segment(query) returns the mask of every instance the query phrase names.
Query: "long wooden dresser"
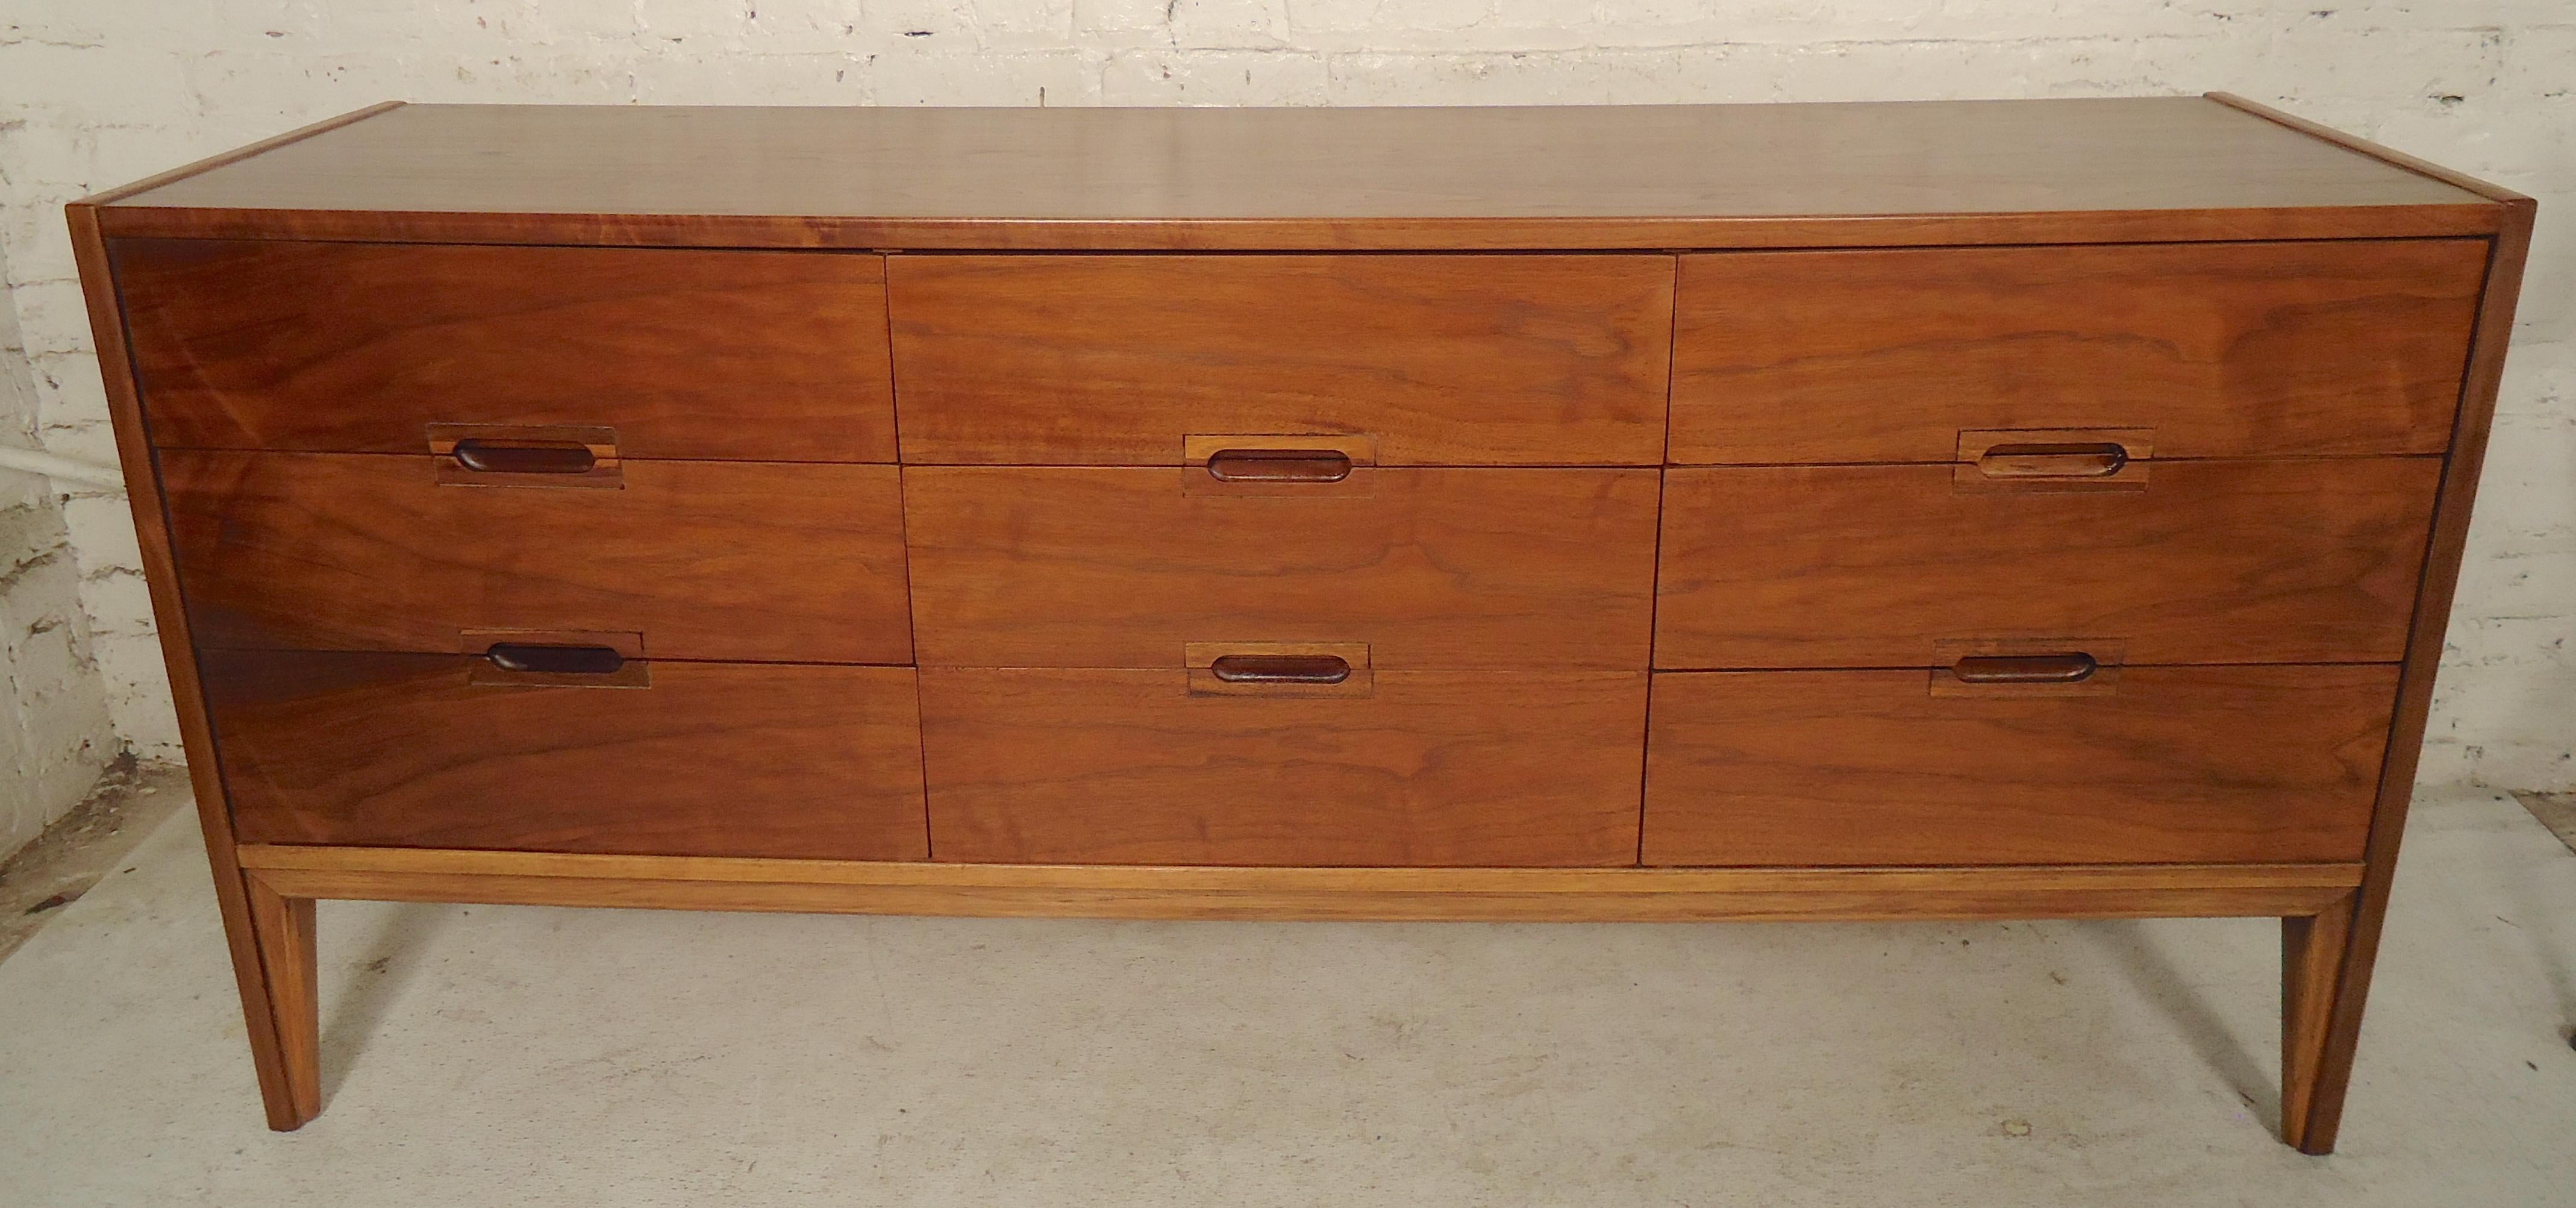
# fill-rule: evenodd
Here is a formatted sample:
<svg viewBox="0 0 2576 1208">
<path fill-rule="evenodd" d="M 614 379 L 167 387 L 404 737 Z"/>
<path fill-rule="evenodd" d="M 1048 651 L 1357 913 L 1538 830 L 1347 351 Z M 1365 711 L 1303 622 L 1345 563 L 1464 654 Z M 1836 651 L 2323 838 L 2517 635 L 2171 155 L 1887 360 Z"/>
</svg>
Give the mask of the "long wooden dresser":
<svg viewBox="0 0 2576 1208">
<path fill-rule="evenodd" d="M 2332 1148 L 2529 235 L 2530 200 L 2220 95 L 2043 102 L 1458 110 L 922 110 L 377 106 L 73 205 L 71 220 L 270 1124 L 291 1130 L 319 1112 L 313 901 L 342 898 L 763 910 L 1190 918 L 1691 920 L 2239 915 L 2284 919 L 2283 1138 L 2312 1153 Z"/>
</svg>

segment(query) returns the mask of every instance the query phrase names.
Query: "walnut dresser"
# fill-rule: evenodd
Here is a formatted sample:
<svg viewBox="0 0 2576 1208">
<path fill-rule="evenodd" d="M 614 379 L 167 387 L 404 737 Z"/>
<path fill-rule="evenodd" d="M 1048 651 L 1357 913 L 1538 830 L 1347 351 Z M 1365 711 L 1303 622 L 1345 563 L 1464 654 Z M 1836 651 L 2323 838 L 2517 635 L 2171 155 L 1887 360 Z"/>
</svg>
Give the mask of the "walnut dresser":
<svg viewBox="0 0 2576 1208">
<path fill-rule="evenodd" d="M 1646 920 L 2269 916 L 2283 919 L 2283 1138 L 2313 1153 L 2333 1145 L 2531 225 L 2530 200 L 2226 96 L 2033 102 L 1455 110 L 915 110 L 377 106 L 75 204 L 69 212 L 270 1124 L 292 1130 L 318 1113 L 314 901 L 330 898 L 928 914 L 1206 918 Z"/>
</svg>

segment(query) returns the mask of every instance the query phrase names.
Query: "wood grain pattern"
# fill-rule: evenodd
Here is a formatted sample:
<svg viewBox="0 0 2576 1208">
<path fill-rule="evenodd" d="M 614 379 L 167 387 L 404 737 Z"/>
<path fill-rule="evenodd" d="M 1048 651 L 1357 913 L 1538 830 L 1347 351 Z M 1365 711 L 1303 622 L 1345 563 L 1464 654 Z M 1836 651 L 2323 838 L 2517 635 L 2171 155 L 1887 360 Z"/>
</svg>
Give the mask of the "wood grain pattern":
<svg viewBox="0 0 2576 1208">
<path fill-rule="evenodd" d="M 202 653 L 210 707 L 237 828 L 244 841 L 507 849 L 628 854 L 688 854 L 855 859 L 917 859 L 927 855 L 914 678 L 910 669 L 656 662 L 648 689 L 474 686 L 466 678 L 478 659 L 455 655 L 208 651 Z"/>
<path fill-rule="evenodd" d="M 883 257 L 722 251 L 443 247 L 295 242 L 118 240 L 111 249 L 155 441 L 161 446 L 423 453 L 429 423 L 612 426 L 623 456 L 874 462 L 895 460 L 884 321 Z"/>
<path fill-rule="evenodd" d="M 2536 202 L 2498 189 L 2505 198 L 2505 227 L 2496 240 L 2450 454 L 2441 480 L 2440 500 L 2412 616 L 2389 758 L 2381 778 L 2368 853 L 2369 870 L 2357 897 L 2316 1085 L 2297 1144 L 2308 1153 L 2331 1153 L 2337 1137 L 2361 1019 L 2411 797 L 2462 560 L 2532 235 Z"/>
<path fill-rule="evenodd" d="M 1661 459 L 1671 326 L 1672 261 L 1669 256 L 1001 257 L 897 256 L 889 267 L 904 460 L 911 463 L 1179 465 L 1190 434 L 1368 434 L 1376 439 L 1378 464 L 1658 464 Z"/>
<path fill-rule="evenodd" d="M 282 897 L 254 876 L 245 875 L 247 897 L 261 961 L 268 978 L 294 1128 L 309 1122 L 321 1112 L 316 907 L 313 897 Z"/>
<path fill-rule="evenodd" d="M 2346 958 L 2355 903 L 2350 895 L 2314 915 L 2285 917 L 2282 921 L 2282 1025 L 2280 1069 L 2282 1140 L 2306 1153 L 2328 1152 L 2332 1147 L 2332 1136 L 2316 1137 L 2311 1132 L 2318 1110 L 2317 1094 L 2322 1080 L 2335 993 Z"/>
<path fill-rule="evenodd" d="M 2329 144 L 2450 185 L 2493 201 L 2516 205 L 2533 200 L 2523 194 L 2357 136 L 2347 134 L 2230 92 L 2211 91 L 2201 94 L 2209 100 L 2261 118 Z"/>
<path fill-rule="evenodd" d="M 1933 696 L 1921 671 L 1659 673 L 1655 678 L 1643 846 L 1645 863 L 1658 865 L 1975 864 L 2350 861 L 2361 855 L 2396 686 L 2394 666 L 2177 668 L 2128 666 L 2113 694 Z"/>
<path fill-rule="evenodd" d="M 1298 484 L 1304 492 L 1237 497 L 1184 494 L 1181 480 L 1204 469 L 905 468 L 905 498 L 922 663 L 994 666 L 1178 667 L 1187 641 L 1360 641 L 1380 669 L 1644 668 L 1648 656 L 1659 479 L 1654 470 L 1356 469 L 1341 483 Z"/>
<path fill-rule="evenodd" d="M 235 853 L 236 844 L 195 659 L 192 627 L 180 593 L 165 507 L 136 383 L 115 281 L 94 204 L 67 206 L 67 217 L 137 539 L 137 545 L 190 779 L 267 1124 L 273 1130 L 292 1131 L 308 1120 L 287 1061 L 282 1026 L 292 1028 L 293 1020 L 281 1020 L 273 983 L 261 958 L 257 929 Z"/>
<path fill-rule="evenodd" d="M 2283 1139 L 2303 1152 L 2321 1156 L 2334 1150 L 2425 728 L 2529 247 L 2537 208 L 2532 198 L 2221 92 L 2212 98 L 2325 141 L 2453 184 L 2500 203 L 2501 218 L 2487 267 L 2476 328 L 2410 635 L 2391 739 L 2376 802 L 2363 884 L 2352 898 L 2309 918 L 2284 919 Z"/>
<path fill-rule="evenodd" d="M 2349 894 L 2360 873 L 2358 865 L 2077 866 L 1887 869 L 1474 869 L 1010 865 L 612 856 L 412 849 L 251 845 L 242 854 L 256 878 L 279 891 L 313 896 L 563 905 L 941 915 L 1201 919 L 1652 921 L 1804 919 L 2146 917 L 2308 914 Z"/>
<path fill-rule="evenodd" d="M 2161 457 L 2430 453 L 2446 448 L 2485 263 L 2483 239 L 2401 241 L 1789 252 L 1684 256 L 1680 269 L 1670 457 L 1680 463 L 1947 462 L 1961 429 L 2151 427 Z"/>
<path fill-rule="evenodd" d="M 1270 865 L 1555 866 L 1629 864 L 1635 859 L 1646 682 L 1638 673 L 1488 673 L 1376 671 L 1370 697 L 1192 696 L 1184 671 L 923 668 L 920 675 L 933 850 L 942 861 Z"/>
<path fill-rule="evenodd" d="M 120 200 L 105 210 L 113 234 L 248 232 L 354 239 L 937 248 L 1639 248 L 2351 237 L 2492 231 L 2496 209 L 2472 192 L 2310 138 L 2207 99 L 2169 97 L 1869 104 L 1515 108 L 1151 109 L 682 108 L 411 105 Z"/>
<path fill-rule="evenodd" d="M 161 455 L 177 561 L 202 646 L 458 653 L 460 630 L 522 629 L 641 632 L 646 655 L 664 658 L 895 664 L 912 661 L 900 486 L 894 466 L 697 462 L 627 462 L 621 490 L 438 485 L 429 457 L 165 450 Z"/>
<path fill-rule="evenodd" d="M 1508 252 L 1538 249 L 1560 252 L 1818 248 L 2484 237 L 2498 225 L 2497 206 L 2484 202 L 2152 210 L 2063 210 L 1949 214 L 1664 217 L 1117 219 L 1042 220 L 970 217 L 784 217 L 773 215 L 585 213 L 577 214 L 402 210 L 291 210 L 231 207 L 158 208 L 138 202 L 102 208 L 102 226 L 117 238 L 294 239 L 311 241 L 934 252 Z"/>
<path fill-rule="evenodd" d="M 2394 661 L 2404 648 L 2406 608 L 2420 567 L 2440 462 L 2425 458 L 2159 462 L 2145 491 L 2055 494 L 1956 492 L 1947 465 L 1673 469 L 1667 475 L 1655 658 L 1660 668 L 1923 667 L 1940 639 L 2098 636 L 2125 640 L 2129 663 Z"/>
<path fill-rule="evenodd" d="M 80 199 L 67 208 L 91 212 L 91 218 L 76 220 L 76 224 L 86 223 L 91 234 L 97 234 L 95 211 L 140 193 L 195 176 L 337 128 L 370 118 L 401 106 L 406 102 L 388 100 L 336 115 L 270 137 L 237 147 Z"/>
<path fill-rule="evenodd" d="M 2285 917 L 2283 1138 L 2311 1153 L 2332 1148 L 2531 225 L 2530 199 L 2225 96 L 2215 99 L 1555 110 L 979 111 L 377 107 L 124 188 L 69 211 L 270 1124 L 292 1129 L 316 1112 L 310 902 L 328 896 L 707 907 L 1140 917 L 1805 918 L 2263 914 Z M 1720 828 L 1725 844 L 1802 834 L 1940 860 L 1983 827 L 1982 862 L 2044 830 L 2050 859 L 2225 859 L 2246 864 L 1700 869 L 1010 867 L 922 862 L 922 779 L 896 784 L 865 751 L 920 756 L 908 670 L 651 662 L 648 689 L 472 687 L 454 655 L 199 652 L 224 616 L 186 614 L 151 444 L 419 454 L 427 423 L 610 424 L 628 468 L 667 460 L 889 461 L 895 450 L 880 257 L 762 255 L 752 247 L 996 251 L 1513 251 L 1475 281 L 1436 279 L 1437 256 L 1366 281 L 1324 263 L 1332 292 L 1197 287 L 1164 264 L 1014 304 L 1021 347 L 968 348 L 988 403 L 1035 434 L 989 459 L 1172 465 L 1186 437 L 1243 432 L 1356 440 L 1391 464 L 1658 464 L 1661 402 L 1643 420 L 1602 398 L 1663 395 L 1652 303 L 1671 304 L 1674 249 L 1805 249 L 1789 255 L 1685 256 L 1674 451 L 1680 461 L 1949 463 L 1959 429 L 2152 428 L 2143 492 L 1956 502 L 1889 486 L 1874 519 L 1831 490 L 1742 496 L 1781 528 L 1705 506 L 1661 534 L 1737 580 L 1687 582 L 1683 625 L 1791 664 L 2093 633 L 2116 639 L 2129 663 L 2079 697 L 1913 694 L 1779 739 L 1839 746 L 1719 781 L 1694 807 L 1789 770 L 1809 779 L 1778 827 Z M 992 690 L 974 724 L 1013 754 L 965 766 L 996 843 L 1102 844 L 1124 859 L 1439 860 L 1585 851 L 1635 814 L 1642 710 L 1550 701 L 1467 669 L 1371 672 L 1366 693 L 1331 699 L 1189 698 L 1180 668 L 1150 671 L 942 671 Z M 276 584 L 236 584 L 277 633 L 389 646 L 444 594 L 417 565 L 433 526 L 365 495 L 369 524 L 323 538 L 325 509 L 263 511 Z M 1375 581 L 1426 592 L 1462 545 L 1389 520 Z M 1668 265 L 1654 297 L 1540 279 L 1550 261 Z M 446 848 L 238 846 L 223 796 L 243 737 L 259 777 L 231 777 L 245 827 L 291 822 L 293 838 Z M 876 825 L 893 862 L 707 857 L 724 843 L 832 857 Z M 2386 748 L 2357 865 L 2346 780 L 2368 779 L 2372 701 Z M 1723 752 L 1792 727 L 1775 700 L 1701 738 Z M 2396 667 L 2166 666 L 2157 661 L 2399 657 Z M 1526 656 L 1566 637 L 1535 604 L 1500 629 Z M 133 280 L 111 280 L 109 237 L 228 237 L 262 244 L 131 244 Z M 1198 730 L 1189 708 L 1345 710 Z M 1926 739 L 1932 709 L 2011 712 L 1965 738 Z M 1586 815 L 1584 779 L 1625 779 L 1625 821 Z M 1042 309 L 1127 322 L 1060 347 Z M 1783 685 L 1899 672 L 1662 676 Z M 558 855 L 465 849 L 489 842 L 692 855 Z M 1803 610 L 1802 627 L 1860 634 L 1848 650 L 1769 626 Z M 857 825 L 813 796 L 818 778 L 865 802 Z M 320 618 L 293 616 L 283 584 L 322 583 Z M 290 538 L 333 550 L 331 567 L 283 567 Z M 1960 507 L 2057 510 L 1945 527 Z M 1582 519 L 1500 505 L 1495 528 Z M 1361 836 L 1318 855 L 1309 821 Z M 673 562 L 726 609 L 746 597 Z M 961 306 L 939 329 L 972 345 L 974 313 Z M 2313 454 L 2361 458 L 2315 463 L 2192 460 Z M 1275 506 L 1273 483 L 1209 500 Z M 554 573 L 514 561 L 506 596 Z M 1300 618 L 1251 595 L 1235 616 Z M 616 582 L 582 572 L 604 618 Z M 2154 810 L 2086 812 L 2125 792 Z M 1024 531 L 986 543 L 1027 561 Z M 733 248 L 652 253 L 563 244 Z M 1711 481 L 1676 471 L 1678 501 Z"/>
</svg>

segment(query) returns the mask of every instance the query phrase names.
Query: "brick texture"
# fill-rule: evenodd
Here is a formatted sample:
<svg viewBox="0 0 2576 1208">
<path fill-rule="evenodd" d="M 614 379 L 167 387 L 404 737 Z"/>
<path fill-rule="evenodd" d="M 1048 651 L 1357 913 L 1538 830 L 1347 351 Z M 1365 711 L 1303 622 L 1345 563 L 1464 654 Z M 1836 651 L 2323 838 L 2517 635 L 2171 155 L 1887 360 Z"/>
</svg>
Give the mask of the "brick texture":
<svg viewBox="0 0 2576 1208">
<path fill-rule="evenodd" d="M 25 349 L 11 369 L 32 384 L 31 416 L 11 415 L 56 453 L 106 461 L 111 444 L 58 206 L 70 198 L 318 118 L 388 98 L 434 101 L 1009 105 L 1623 103 L 2118 95 L 2230 89 L 2541 196 L 2543 214 L 2494 455 L 2443 675 L 2425 776 L 2519 788 L 2576 789 L 2576 375 L 2576 74 L 2576 11 L 2563 0 L 2313 0 L 2295 5 L 2237 0 L 1731 0 L 526 0 L 210 0 L 185 6 L 0 0 L 0 242 Z M 122 507 L 109 497 L 73 497 L 62 510 L 115 732 L 146 756 L 175 754 L 175 735 Z"/>
<path fill-rule="evenodd" d="M 45 480 L 0 472 L 0 857 L 5 857 L 82 799 L 118 750 L 79 592 L 77 564 L 70 545 L 60 495 Z M 0 445 L 23 448 L 35 445 L 36 391 L 13 310 L 0 306 Z M 6 272 L 5 249 L 0 249 L 0 275 Z"/>
</svg>

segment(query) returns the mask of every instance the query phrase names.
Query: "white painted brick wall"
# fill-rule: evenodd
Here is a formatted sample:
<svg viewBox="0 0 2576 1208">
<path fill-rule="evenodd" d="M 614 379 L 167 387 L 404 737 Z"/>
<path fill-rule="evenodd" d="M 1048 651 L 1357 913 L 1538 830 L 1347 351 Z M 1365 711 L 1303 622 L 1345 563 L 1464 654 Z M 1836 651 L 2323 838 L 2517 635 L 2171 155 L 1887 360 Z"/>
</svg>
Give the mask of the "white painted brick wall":
<svg viewBox="0 0 2576 1208">
<path fill-rule="evenodd" d="M 102 680 L 95 665 L 79 591 L 78 572 L 58 496 L 44 480 L 0 470 L 0 859 L 7 856 L 82 799 L 120 746 L 110 722 Z M 0 446 L 33 447 L 37 398 L 13 309 L 0 307 Z M 0 279 L 6 279 L 6 249 L 0 249 Z"/>
<path fill-rule="evenodd" d="M 1769 0 L 459 0 L 211 0 L 154 6 L 122 0 L 0 0 L 0 240 L 38 389 L 42 439 L 56 452 L 105 460 L 110 443 L 58 207 L 65 199 L 388 97 L 426 101 L 1025 105 L 1575 103 L 2055 96 L 2236 91 L 2540 195 L 2543 222 L 2427 759 L 2426 776 L 2528 787 L 2576 787 L 2576 297 L 2576 3 L 2563 0 Z M 74 499 L 67 513 L 119 733 L 146 753 L 170 753 L 175 742 L 125 518 L 112 499 Z"/>
</svg>

